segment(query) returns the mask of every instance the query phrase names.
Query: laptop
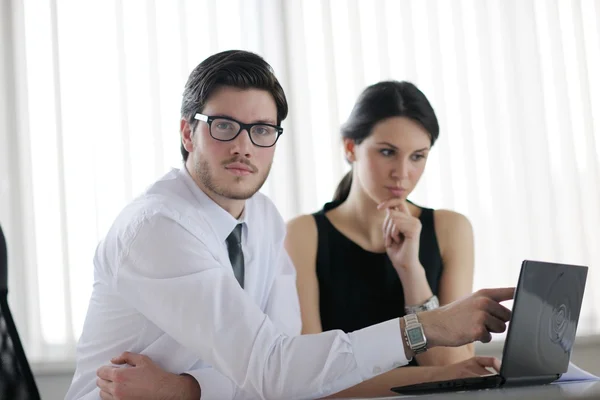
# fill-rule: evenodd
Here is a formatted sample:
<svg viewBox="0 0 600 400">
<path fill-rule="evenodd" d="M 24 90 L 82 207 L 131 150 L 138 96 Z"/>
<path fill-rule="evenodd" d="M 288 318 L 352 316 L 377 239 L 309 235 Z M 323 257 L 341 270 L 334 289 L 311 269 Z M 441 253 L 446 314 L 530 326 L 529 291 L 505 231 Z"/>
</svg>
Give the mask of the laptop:
<svg viewBox="0 0 600 400">
<path fill-rule="evenodd" d="M 522 264 L 518 283 L 515 293 L 512 316 L 503 349 L 501 369 L 499 373 L 477 377 L 424 383 L 391 388 L 394 392 L 402 394 L 415 394 L 484 389 L 500 387 L 547 384 L 556 380 L 567 371 L 576 333 L 587 276 L 588 267 L 526 260 Z"/>
</svg>

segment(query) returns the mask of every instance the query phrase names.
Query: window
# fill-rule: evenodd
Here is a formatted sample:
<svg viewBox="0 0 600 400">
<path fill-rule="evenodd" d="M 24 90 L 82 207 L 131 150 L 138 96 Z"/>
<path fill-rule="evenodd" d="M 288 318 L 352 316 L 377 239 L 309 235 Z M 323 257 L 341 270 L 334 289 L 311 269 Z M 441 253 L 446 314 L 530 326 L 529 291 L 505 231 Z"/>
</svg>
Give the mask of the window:
<svg viewBox="0 0 600 400">
<path fill-rule="evenodd" d="M 93 281 L 92 259 L 95 247 L 122 207 L 156 178 L 180 164 L 178 128 L 180 97 L 187 75 L 206 55 L 236 47 L 258 52 L 271 63 L 286 90 L 291 108 L 272 171 L 263 191 L 273 199 L 285 218 L 318 210 L 330 197 L 346 170 L 338 132 L 359 92 L 367 85 L 383 79 L 409 80 L 418 85 L 429 98 L 440 119 L 441 133 L 429 159 L 425 175 L 411 199 L 428 207 L 453 209 L 467 215 L 474 225 L 476 244 L 476 287 L 515 285 L 522 258 L 592 265 L 600 264 L 600 249 L 592 242 L 600 236 L 600 76 L 591 72 L 600 70 L 599 5 L 593 0 L 573 2 L 518 1 L 368 1 L 347 2 L 342 0 L 293 2 L 278 0 L 91 1 L 48 0 L 13 2 L 13 58 L 6 58 L 6 83 L 17 83 L 2 95 L 18 110 L 15 135 L 0 135 L 0 154 L 18 162 L 1 164 L 0 177 L 9 183 L 9 195 L 0 205 L 0 216 L 9 221 L 13 267 L 11 299 L 31 359 L 56 360 L 73 358 L 75 342 L 80 334 Z M 591 307 L 599 301 L 592 288 L 600 285 L 600 274 L 591 267 L 578 333 L 582 335 L 600 334 L 600 311 Z"/>
</svg>

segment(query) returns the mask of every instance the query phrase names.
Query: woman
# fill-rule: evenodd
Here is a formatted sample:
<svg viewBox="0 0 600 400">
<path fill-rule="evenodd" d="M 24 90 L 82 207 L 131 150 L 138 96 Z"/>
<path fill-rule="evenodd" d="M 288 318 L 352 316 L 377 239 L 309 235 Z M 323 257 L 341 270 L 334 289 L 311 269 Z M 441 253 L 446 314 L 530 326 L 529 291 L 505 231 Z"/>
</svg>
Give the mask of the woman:
<svg viewBox="0 0 600 400">
<path fill-rule="evenodd" d="M 408 82 L 386 81 L 370 86 L 363 91 L 341 131 L 346 157 L 352 168 L 339 185 L 333 200 L 317 213 L 298 217 L 289 221 L 286 248 L 297 269 L 297 285 L 300 300 L 304 335 L 338 328 L 349 332 L 413 312 L 446 304 L 472 292 L 474 258 L 472 228 L 467 218 L 457 212 L 420 207 L 407 199 L 423 174 L 429 152 L 439 135 L 438 121 L 429 101 L 417 87 Z M 473 349 L 469 346 L 462 348 L 439 348 L 430 350 L 416 357 L 415 367 L 394 370 L 337 394 L 342 397 L 389 395 L 391 387 L 426 381 L 441 380 L 489 373 L 484 367 L 497 366 L 497 359 L 473 357 Z"/>
</svg>

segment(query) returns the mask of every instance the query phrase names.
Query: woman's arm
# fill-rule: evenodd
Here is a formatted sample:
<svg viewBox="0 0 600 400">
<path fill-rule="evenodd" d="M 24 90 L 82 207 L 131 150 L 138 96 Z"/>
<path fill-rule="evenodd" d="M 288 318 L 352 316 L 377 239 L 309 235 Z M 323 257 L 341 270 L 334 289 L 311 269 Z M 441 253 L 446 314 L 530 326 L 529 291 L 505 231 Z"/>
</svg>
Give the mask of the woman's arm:
<svg viewBox="0 0 600 400">
<path fill-rule="evenodd" d="M 470 222 L 464 215 L 450 210 L 435 210 L 434 215 L 435 232 L 437 237 L 443 264 L 443 271 L 440 282 L 439 295 L 440 305 L 445 305 L 472 293 L 474 269 L 474 247 L 473 230 Z M 474 353 L 473 344 L 457 348 L 440 348 L 432 349 L 432 353 L 445 364 L 454 363 L 472 357 Z"/>
<path fill-rule="evenodd" d="M 390 199 L 380 205 L 387 213 L 383 228 L 386 242 L 386 250 L 398 274 L 403 286 L 405 304 L 412 306 L 422 304 L 433 295 L 424 269 L 419 260 L 420 235 L 422 227 L 418 218 L 412 215 L 405 201 L 398 199 Z M 473 248 L 472 229 L 468 220 L 460 214 L 446 210 L 434 211 L 434 223 L 444 269 L 443 267 L 438 296 L 442 305 L 447 304 L 462 297 L 471 292 L 473 276 Z M 461 361 L 472 356 L 472 349 L 464 349 L 437 348 L 416 356 L 419 366 L 438 366 L 447 365 Z"/>
<path fill-rule="evenodd" d="M 318 333 L 322 332 L 319 303 L 319 286 L 316 271 L 316 261 L 318 241 L 318 234 L 315 220 L 312 215 L 303 215 L 288 222 L 285 243 L 285 247 L 296 269 L 297 277 L 296 283 L 300 304 L 302 323 L 302 334 Z"/>
<path fill-rule="evenodd" d="M 472 293 L 474 262 L 473 230 L 469 220 L 462 214 L 447 210 L 435 210 L 434 215 L 434 225 L 443 264 L 443 269 L 439 289 L 439 296 L 440 305 L 445 305 Z M 432 349 L 416 357 L 420 366 L 440 366 L 453 364 L 465 360 L 474 356 L 474 349 L 472 344 L 456 348 L 440 347 Z"/>
</svg>

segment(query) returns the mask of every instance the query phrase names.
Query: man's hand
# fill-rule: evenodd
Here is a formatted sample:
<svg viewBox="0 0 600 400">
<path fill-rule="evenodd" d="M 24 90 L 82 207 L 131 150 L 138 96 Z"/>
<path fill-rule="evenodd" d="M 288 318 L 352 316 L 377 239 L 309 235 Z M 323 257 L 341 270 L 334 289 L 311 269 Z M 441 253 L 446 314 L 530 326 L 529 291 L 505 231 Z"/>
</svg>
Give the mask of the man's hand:
<svg viewBox="0 0 600 400">
<path fill-rule="evenodd" d="M 497 288 L 495 289 L 482 289 L 462 299 L 435 310 L 419 313 L 418 316 L 423 328 L 429 347 L 438 346 L 461 346 L 476 341 L 480 341 L 486 343 L 491 341 L 491 333 L 500 333 L 506 331 L 506 323 L 511 317 L 511 311 L 499 303 L 503 301 L 512 299 L 514 295 L 514 288 Z"/>
<path fill-rule="evenodd" d="M 125 367 L 103 366 L 97 370 L 97 385 L 100 389 L 100 397 L 104 400 L 155 400 L 188 399 L 198 400 L 200 396 L 200 387 L 196 380 L 188 375 L 178 375 L 169 373 L 158 367 L 148 356 L 125 352 L 118 357 L 112 358 L 111 363 L 124 366 Z"/>
</svg>

